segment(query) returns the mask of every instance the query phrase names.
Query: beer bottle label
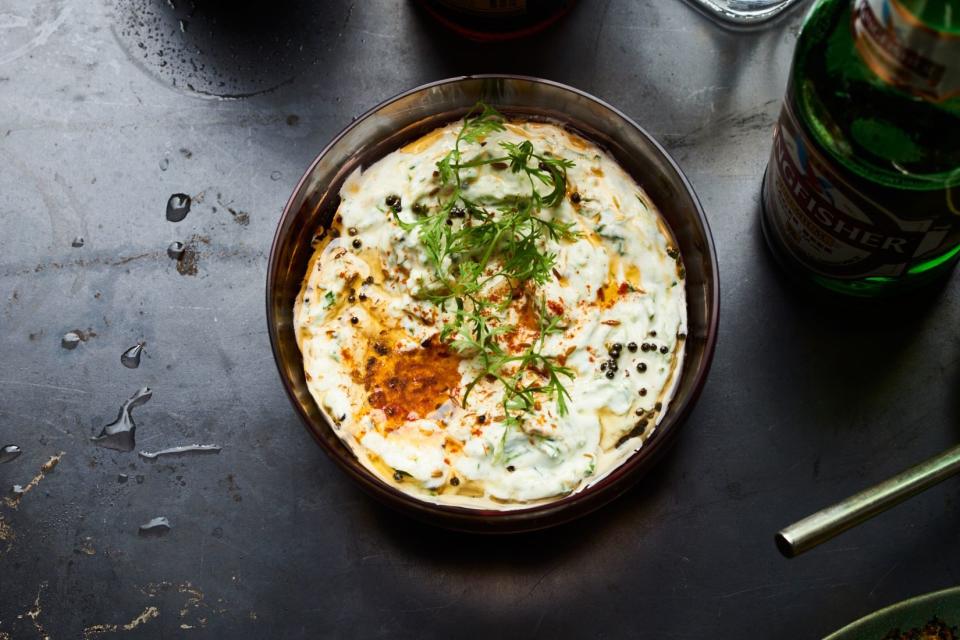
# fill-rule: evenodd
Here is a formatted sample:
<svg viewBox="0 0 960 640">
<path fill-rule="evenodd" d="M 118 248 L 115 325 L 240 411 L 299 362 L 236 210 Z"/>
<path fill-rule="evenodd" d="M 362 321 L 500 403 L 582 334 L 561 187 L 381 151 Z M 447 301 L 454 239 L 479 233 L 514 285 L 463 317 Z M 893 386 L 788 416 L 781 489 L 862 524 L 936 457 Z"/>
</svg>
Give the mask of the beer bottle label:
<svg viewBox="0 0 960 640">
<path fill-rule="evenodd" d="M 773 148 L 763 191 L 768 233 L 776 234 L 780 244 L 798 262 L 815 273 L 836 279 L 857 279 L 874 276 L 899 276 L 917 256 L 925 255 L 949 245 L 948 236 L 952 227 L 941 219 L 904 219 L 882 205 L 835 169 L 836 165 L 826 158 L 798 124 L 788 95 L 775 131 Z"/>
<path fill-rule="evenodd" d="M 901 0 L 855 0 L 852 14 L 854 42 L 863 59 L 875 74 L 891 85 L 932 101 L 943 101 L 960 95 L 960 37 L 932 29 L 918 20 L 903 4 Z"/>
</svg>

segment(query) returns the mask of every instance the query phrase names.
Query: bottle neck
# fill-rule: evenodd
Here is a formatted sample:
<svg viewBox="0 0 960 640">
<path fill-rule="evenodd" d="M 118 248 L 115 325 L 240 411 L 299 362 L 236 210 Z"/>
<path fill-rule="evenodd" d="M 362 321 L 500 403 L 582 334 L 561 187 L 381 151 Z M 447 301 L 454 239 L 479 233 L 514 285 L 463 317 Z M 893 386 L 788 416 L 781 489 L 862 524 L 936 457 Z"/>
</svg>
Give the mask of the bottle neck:
<svg viewBox="0 0 960 640">
<path fill-rule="evenodd" d="M 869 69 L 884 82 L 913 95 L 935 103 L 960 98 L 960 0 L 853 0 L 852 17 L 853 38 L 857 49 Z"/>
</svg>

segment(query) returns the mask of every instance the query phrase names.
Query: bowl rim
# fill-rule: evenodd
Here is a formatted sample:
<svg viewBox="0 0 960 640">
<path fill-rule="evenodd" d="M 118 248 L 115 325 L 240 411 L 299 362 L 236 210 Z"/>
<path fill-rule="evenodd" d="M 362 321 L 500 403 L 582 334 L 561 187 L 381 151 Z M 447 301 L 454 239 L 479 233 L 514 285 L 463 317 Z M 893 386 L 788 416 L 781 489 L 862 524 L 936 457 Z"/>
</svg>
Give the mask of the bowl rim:
<svg viewBox="0 0 960 640">
<path fill-rule="evenodd" d="M 525 531 L 551 527 L 583 516 L 606 504 L 631 487 L 639 477 L 645 460 L 666 450 L 695 405 L 705 385 L 712 363 L 718 338 L 720 303 L 720 284 L 717 254 L 710 226 L 702 206 L 690 182 L 673 158 L 655 138 L 625 113 L 596 96 L 562 83 L 537 77 L 513 74 L 471 74 L 445 78 L 419 85 L 382 101 L 355 118 L 320 150 L 297 183 L 283 208 L 268 254 L 266 291 L 267 327 L 273 358 L 285 390 L 303 425 L 336 464 L 364 489 L 389 506 L 410 511 L 436 523 L 439 513 L 452 521 L 438 523 L 448 528 L 477 532 L 478 528 L 462 525 L 465 521 L 477 524 L 494 519 L 500 524 L 514 521 L 525 522 L 521 529 Z M 434 503 L 392 487 L 360 465 L 361 473 L 343 458 L 343 453 L 322 437 L 300 403 L 292 382 L 283 369 L 279 346 L 279 331 L 273 305 L 278 270 L 273 261 L 284 241 L 283 222 L 298 212 L 292 208 L 317 166 L 330 150 L 364 120 L 391 104 L 412 95 L 440 86 L 475 80 L 510 80 L 547 85 L 592 101 L 638 131 L 675 173 L 694 206 L 695 216 L 704 233 L 704 252 L 709 258 L 711 272 L 708 280 L 713 296 L 709 307 L 702 365 L 693 372 L 691 391 L 678 405 L 671 404 L 662 422 L 642 446 L 595 483 L 563 497 L 527 507 L 500 510 Z M 556 517 L 548 522 L 536 522 L 552 515 Z M 487 533 L 504 533 L 511 532 L 491 529 Z"/>
<path fill-rule="evenodd" d="M 909 616 L 917 613 L 920 608 L 933 604 L 935 605 L 960 596 L 960 586 L 953 586 L 943 589 L 909 597 L 866 614 L 824 637 L 824 640 L 855 640 L 858 636 L 857 634 L 872 630 L 870 625 L 877 624 L 885 626 L 889 624 L 894 625 L 898 624 L 897 616 Z M 922 617 L 927 617 L 928 613 L 924 613 Z"/>
</svg>

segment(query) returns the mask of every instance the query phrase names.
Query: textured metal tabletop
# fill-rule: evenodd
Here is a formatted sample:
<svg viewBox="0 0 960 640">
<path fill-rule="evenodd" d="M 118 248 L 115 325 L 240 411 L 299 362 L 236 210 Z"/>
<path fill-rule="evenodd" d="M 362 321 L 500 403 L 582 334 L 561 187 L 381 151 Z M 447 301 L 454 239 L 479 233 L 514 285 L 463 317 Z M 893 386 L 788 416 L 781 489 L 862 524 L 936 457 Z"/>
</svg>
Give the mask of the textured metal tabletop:
<svg viewBox="0 0 960 640">
<path fill-rule="evenodd" d="M 794 561 L 780 558 L 771 536 L 780 527 L 953 444 L 960 435 L 958 278 L 937 291 L 893 303 L 838 305 L 801 292 L 775 269 L 758 230 L 758 194 L 801 12 L 754 34 L 722 31 L 678 0 L 584 0 L 555 28 L 524 42 L 483 47 L 458 41 L 403 0 L 247 3 L 175 0 L 0 0 L 0 444 L 19 444 L 23 455 L 0 467 L 0 638 L 94 638 L 498 637 L 814 638 L 887 603 L 957 583 L 959 514 L 957 482 L 949 482 Z M 323 145 L 358 114 L 396 93 L 440 77 L 483 72 L 523 73 L 572 84 L 623 109 L 665 144 L 690 178 L 708 214 L 719 252 L 722 287 L 721 336 L 710 380 L 676 446 L 639 486 L 607 508 L 568 526 L 520 537 L 478 538 L 426 527 L 382 508 L 341 475 L 299 424 L 279 382 L 264 327 L 265 257 L 282 207 L 300 175 Z M 138 389 L 151 387 L 153 398 L 135 409 L 137 450 L 123 454 L 90 442 Z M 217 444 L 221 453 L 145 460 L 136 453 L 187 444 Z M 179 224 L 165 220 L 166 201 L 176 192 L 193 196 L 192 212 Z M 140 341 L 146 343 L 139 369 L 122 367 L 120 354 Z M 162 515 L 172 527 L 164 534 L 142 535 L 138 527 Z M 185 242 L 189 260 L 179 264 L 166 255 L 171 241 Z M 72 350 L 60 344 L 71 330 L 81 339 Z"/>
</svg>

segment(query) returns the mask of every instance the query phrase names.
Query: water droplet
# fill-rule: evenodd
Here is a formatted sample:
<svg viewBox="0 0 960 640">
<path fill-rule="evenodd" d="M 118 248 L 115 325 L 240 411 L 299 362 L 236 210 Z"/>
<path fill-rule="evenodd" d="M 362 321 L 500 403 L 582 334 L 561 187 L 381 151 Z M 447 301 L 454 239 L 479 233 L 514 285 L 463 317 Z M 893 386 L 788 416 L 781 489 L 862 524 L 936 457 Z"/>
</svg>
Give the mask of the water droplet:
<svg viewBox="0 0 960 640">
<path fill-rule="evenodd" d="M 166 213 L 166 220 L 173 222 L 179 222 L 183 220 L 190 211 L 191 203 L 191 197 L 182 193 L 178 193 L 170 196 L 167 204 Z"/>
<path fill-rule="evenodd" d="M 85 342 L 92 338 L 97 336 L 97 333 L 90 328 L 86 329 L 88 330 L 75 329 L 64 334 L 61 341 L 61 346 L 65 349 L 71 350 L 77 347 L 80 342 Z"/>
<path fill-rule="evenodd" d="M 128 479 L 128 475 L 126 474 L 118 474 L 117 481 L 119 483 L 127 483 Z"/>
<path fill-rule="evenodd" d="M 157 537 L 165 535 L 171 528 L 169 521 L 166 517 L 156 517 L 139 527 L 139 535 L 146 537 Z"/>
<path fill-rule="evenodd" d="M 185 244 L 179 241 L 175 241 L 169 245 L 167 249 L 167 253 L 170 258 L 175 260 L 179 260 L 183 255 L 185 251 Z"/>
<path fill-rule="evenodd" d="M 0 463 L 6 463 L 10 462 L 19 456 L 23 452 L 18 445 L 5 445 L 0 451 Z"/>
<path fill-rule="evenodd" d="M 72 331 L 67 333 L 62 337 L 61 344 L 62 348 L 69 350 L 75 349 L 80 343 L 82 339 L 80 335 Z"/>
<path fill-rule="evenodd" d="M 132 369 L 138 368 L 140 364 L 142 351 L 145 343 L 139 341 L 137 344 L 131 347 L 121 354 L 121 363 L 126 367 Z"/>
<path fill-rule="evenodd" d="M 135 435 L 136 425 L 132 416 L 132 409 L 148 401 L 152 396 L 152 392 L 147 386 L 138 391 L 128 400 L 122 406 L 115 421 L 103 427 L 100 435 L 91 438 L 98 446 L 119 451 L 127 452 L 133 450 L 135 446 Z"/>
<path fill-rule="evenodd" d="M 139 456 L 148 460 L 154 460 L 161 456 L 180 456 L 193 453 L 198 454 L 217 454 L 221 451 L 221 447 L 215 444 L 205 445 L 187 445 L 168 448 L 153 452 L 140 451 Z"/>
<path fill-rule="evenodd" d="M 280 179 L 282 175 L 283 174 L 279 171 L 273 171 L 270 175 L 270 179 L 274 181 L 276 181 Z"/>
<path fill-rule="evenodd" d="M 186 33 L 187 29 L 188 22 L 184 20 L 180 20 L 179 22 L 179 26 L 180 30 L 182 33 Z"/>
<path fill-rule="evenodd" d="M 169 165 L 169 159 L 167 158 L 162 158 L 159 162 L 159 167 L 161 171 L 165 171 L 168 169 Z"/>
<path fill-rule="evenodd" d="M 71 243 L 72 248 L 80 248 L 84 246 L 84 238 L 81 236 L 76 236 Z"/>
</svg>

